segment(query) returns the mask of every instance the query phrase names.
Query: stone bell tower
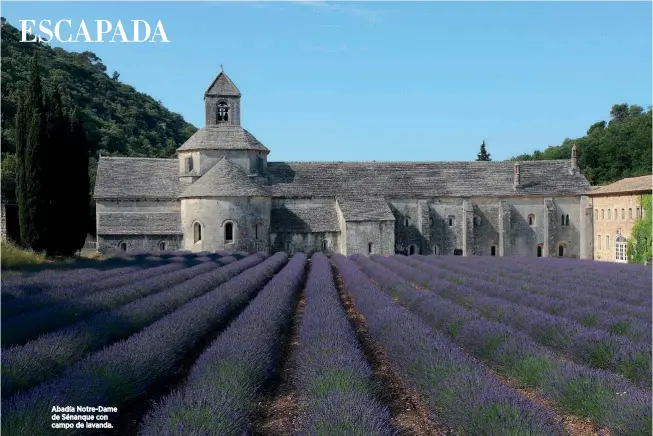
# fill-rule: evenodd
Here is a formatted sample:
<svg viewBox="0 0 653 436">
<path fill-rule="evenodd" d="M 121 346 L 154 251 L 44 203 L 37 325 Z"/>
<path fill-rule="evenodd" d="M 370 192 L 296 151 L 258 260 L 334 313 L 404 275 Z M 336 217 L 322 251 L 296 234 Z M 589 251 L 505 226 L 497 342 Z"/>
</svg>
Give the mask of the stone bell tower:
<svg viewBox="0 0 653 436">
<path fill-rule="evenodd" d="M 222 66 L 220 72 L 216 78 L 206 91 L 204 96 L 205 108 L 205 122 L 206 126 L 221 125 L 221 124 L 240 125 L 240 108 L 241 94 L 239 90 L 231 80 L 224 72 Z"/>
</svg>

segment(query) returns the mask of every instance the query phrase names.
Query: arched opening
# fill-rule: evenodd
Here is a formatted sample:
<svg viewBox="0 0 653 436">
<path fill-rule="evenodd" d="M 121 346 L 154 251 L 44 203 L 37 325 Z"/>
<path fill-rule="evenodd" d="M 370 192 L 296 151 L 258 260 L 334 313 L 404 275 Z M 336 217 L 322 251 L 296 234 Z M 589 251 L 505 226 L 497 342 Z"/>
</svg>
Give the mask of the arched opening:
<svg viewBox="0 0 653 436">
<path fill-rule="evenodd" d="M 463 250 L 461 249 L 454 249 L 453 255 L 454 254 L 456 256 L 462 256 L 463 254 Z"/>
<path fill-rule="evenodd" d="M 601 209 L 601 218 L 602 220 L 605 219 L 604 209 Z"/>
<path fill-rule="evenodd" d="M 561 216 L 561 226 L 565 226 L 565 216 L 563 213 Z"/>
<path fill-rule="evenodd" d="M 565 216 L 565 226 L 569 226 L 569 216 L 567 213 Z"/>
<path fill-rule="evenodd" d="M 224 233 L 225 243 L 232 243 L 234 240 L 234 234 L 233 223 L 231 222 L 226 222 L 224 228 Z"/>
<path fill-rule="evenodd" d="M 535 225 L 535 215 L 533 214 L 529 214 L 528 217 L 528 224 L 531 226 Z"/>
<path fill-rule="evenodd" d="M 595 220 L 598 219 L 598 209 L 595 209 L 594 214 L 594 218 Z"/>
<path fill-rule="evenodd" d="M 166 242 L 164 241 L 160 241 L 158 244 L 158 246 L 159 250 L 164 251 L 166 250 Z"/>
<path fill-rule="evenodd" d="M 632 208 L 629 208 L 629 219 L 632 219 L 633 217 Z"/>
<path fill-rule="evenodd" d="M 186 172 L 191 172 L 193 169 L 193 158 L 191 155 L 190 157 L 186 157 L 185 160 Z"/>
<path fill-rule="evenodd" d="M 560 244 L 558 247 L 558 257 L 564 257 L 564 245 Z"/>
<path fill-rule="evenodd" d="M 229 109 L 227 103 L 222 101 L 218 103 L 217 120 L 219 122 L 228 121 L 228 111 Z"/>
<path fill-rule="evenodd" d="M 199 243 L 202 239 L 202 226 L 199 222 L 195 222 L 193 227 L 194 239 L 194 243 Z"/>
<path fill-rule="evenodd" d="M 368 254 L 373 254 L 373 244 L 374 243 L 370 242 L 368 244 Z"/>
<path fill-rule="evenodd" d="M 435 255 L 439 255 L 441 254 L 441 250 L 439 245 L 434 245 L 433 248 L 433 254 Z"/>
<path fill-rule="evenodd" d="M 612 212 L 611 214 L 612 210 L 610 209 L 608 209 L 608 218 L 609 220 L 612 219 Z"/>
<path fill-rule="evenodd" d="M 479 227 L 481 225 L 482 221 L 482 220 L 479 216 L 475 215 L 474 214 L 473 221 L 473 226 L 475 227 Z"/>
<path fill-rule="evenodd" d="M 621 219 L 624 220 L 625 218 L 625 208 L 622 208 L 621 213 Z"/>
<path fill-rule="evenodd" d="M 491 256 L 496 256 L 496 246 L 492 245 L 494 246 L 491 246 L 490 253 Z"/>
<path fill-rule="evenodd" d="M 120 242 L 119 245 L 119 249 L 122 251 L 127 251 L 127 244 L 124 242 Z"/>
<path fill-rule="evenodd" d="M 606 235 L 606 247 L 604 248 L 609 249 L 610 249 L 610 239 L 609 235 Z"/>
<path fill-rule="evenodd" d="M 538 244 L 536 253 L 537 257 L 543 257 L 543 246 Z"/>
<path fill-rule="evenodd" d="M 618 235 L 615 240 L 615 257 L 618 262 L 627 262 L 627 238 L 621 235 Z"/>
<path fill-rule="evenodd" d="M 323 240 L 322 243 L 322 250 L 324 251 L 328 250 L 328 242 L 327 240 Z"/>
<path fill-rule="evenodd" d="M 404 225 L 405 227 L 409 227 L 411 223 L 411 219 L 408 215 L 407 217 L 405 217 L 404 221 Z"/>
<path fill-rule="evenodd" d="M 417 249 L 416 245 L 410 245 L 409 248 L 409 255 L 412 255 L 416 253 Z"/>
<path fill-rule="evenodd" d="M 597 245 L 598 249 L 602 249 L 602 236 L 599 234 L 597 237 Z"/>
</svg>

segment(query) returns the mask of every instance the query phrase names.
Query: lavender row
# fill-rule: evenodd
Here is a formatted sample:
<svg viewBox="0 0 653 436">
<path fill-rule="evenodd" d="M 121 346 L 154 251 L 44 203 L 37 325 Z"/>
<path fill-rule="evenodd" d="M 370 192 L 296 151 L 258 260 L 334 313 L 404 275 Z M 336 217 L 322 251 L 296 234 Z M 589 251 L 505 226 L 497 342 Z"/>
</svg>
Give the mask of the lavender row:
<svg viewBox="0 0 653 436">
<path fill-rule="evenodd" d="M 594 288 L 591 284 L 589 289 L 585 287 L 573 287 L 569 284 L 566 276 L 555 276 L 557 279 L 535 278 L 530 274 L 522 273 L 520 268 L 516 273 L 513 267 L 498 273 L 493 265 L 474 259 L 473 264 L 448 264 L 444 262 L 439 262 L 430 257 L 420 256 L 414 256 L 415 258 L 451 271 L 481 277 L 530 292 L 565 299 L 584 306 L 589 306 L 615 314 L 633 316 L 650 320 L 650 310 L 645 309 L 651 306 L 650 284 L 648 295 L 643 295 L 629 302 L 620 301 L 615 293 L 618 287 L 612 287 L 609 293 L 602 296 L 595 294 Z"/>
<path fill-rule="evenodd" d="M 599 369 L 606 369 L 622 375 L 639 385 L 650 388 L 651 356 L 651 346 L 647 343 L 635 344 L 625 338 L 613 335 L 598 329 L 587 328 L 569 319 L 556 316 L 494 297 L 490 297 L 469 287 L 455 284 L 424 271 L 412 267 L 405 263 L 375 255 L 371 258 L 382 264 L 401 276 L 466 308 L 475 310 L 487 319 L 506 324 L 526 333 L 536 341 L 555 350 L 578 363 Z"/>
<path fill-rule="evenodd" d="M 608 426 L 615 435 L 651 435 L 651 412 L 650 393 L 639 389 L 622 378 L 606 371 L 595 370 L 569 363 L 560 362 L 547 348 L 540 345 L 524 334 L 502 324 L 486 320 L 479 315 L 434 294 L 419 290 L 384 266 L 363 256 L 351 256 L 368 276 L 384 291 L 390 295 L 432 327 L 444 333 L 464 350 L 487 363 L 500 373 L 518 381 L 520 387 L 533 387 L 555 402 L 564 410 L 578 416 L 590 418 L 600 427 Z"/>
<path fill-rule="evenodd" d="M 304 405 L 300 420 L 300 434 L 312 435 L 327 434 L 393 435 L 388 409 L 377 402 L 378 387 L 373 378 L 373 372 L 367 360 L 341 303 L 328 259 L 320 252 L 311 257 L 311 267 L 306 286 L 305 297 L 306 305 L 299 331 L 299 343 L 295 364 L 296 369 L 295 384 Z"/>
<path fill-rule="evenodd" d="M 243 307 L 287 262 L 287 255 L 279 253 L 196 299 L 125 340 L 116 343 L 89 356 L 68 369 L 62 377 L 18 394 L 3 402 L 2 428 L 14 430 L 16 435 L 40 435 L 51 423 L 49 411 L 56 405 L 109 405 L 121 408 L 154 386 L 163 383 L 174 375 L 180 362 Z"/>
<path fill-rule="evenodd" d="M 227 257 L 213 262 L 206 262 L 187 268 L 170 272 L 116 288 L 103 290 L 86 297 L 71 299 L 7 319 L 3 319 L 2 324 L 3 329 L 2 342 L 2 347 L 20 345 L 36 338 L 40 335 L 80 321 L 103 311 L 110 310 L 180 283 L 198 274 L 212 270 L 235 260 L 234 258 Z"/>
<path fill-rule="evenodd" d="M 140 281 L 155 276 L 178 270 L 186 266 L 181 263 L 165 263 L 165 264 L 127 273 L 116 271 L 113 276 L 67 288 L 56 288 L 49 290 L 45 290 L 39 294 L 13 299 L 2 304 L 2 316 L 5 318 L 33 310 L 43 306 L 73 298 L 77 298 L 91 294 L 98 291 L 131 283 Z"/>
<path fill-rule="evenodd" d="M 650 311 L 642 307 L 635 307 L 629 306 L 628 311 L 634 315 L 612 313 L 618 305 L 595 297 L 579 295 L 570 290 L 566 298 L 557 298 L 552 295 L 559 295 L 559 290 L 548 291 L 536 290 L 539 286 L 529 281 L 521 281 L 504 278 L 500 283 L 484 279 L 478 269 L 467 268 L 458 270 L 464 273 L 464 278 L 458 278 L 460 273 L 456 275 L 449 270 L 442 269 L 424 257 L 416 256 L 409 258 L 398 256 L 396 258 L 415 267 L 426 269 L 432 274 L 462 282 L 488 295 L 507 300 L 520 305 L 534 308 L 555 315 L 575 320 L 585 327 L 596 327 L 611 333 L 627 336 L 636 342 L 651 342 L 651 330 Z M 640 319 L 636 315 L 646 314 L 647 319 Z"/>
<path fill-rule="evenodd" d="M 458 433 L 482 436 L 505 434 L 551 435 L 563 435 L 562 429 L 551 412 L 523 398 L 514 390 L 502 385 L 483 370 L 474 359 L 463 353 L 443 335 L 436 332 L 413 314 L 396 304 L 393 298 L 378 290 L 358 268 L 354 262 L 341 255 L 333 256 L 346 291 L 353 297 L 356 308 L 365 318 L 372 340 L 384 347 L 394 368 L 425 400 L 431 412 Z"/>
<path fill-rule="evenodd" d="M 149 411 L 142 423 L 139 432 L 142 436 L 207 434 L 229 436 L 239 436 L 249 431 L 249 420 L 256 405 L 257 392 L 261 386 L 274 372 L 278 359 L 279 347 L 282 335 L 288 328 L 305 273 L 307 256 L 299 252 L 263 289 L 253 301 L 238 317 L 203 353 L 194 365 L 186 382 Z"/>
<path fill-rule="evenodd" d="M 260 263 L 267 256 L 259 253 L 206 273 L 200 274 L 178 285 L 141 299 L 109 312 L 101 313 L 90 319 L 61 330 L 44 335 L 21 346 L 12 347 L 3 351 L 2 360 L 2 396 L 7 396 L 54 378 L 88 354 L 114 342 L 126 338 L 159 319 L 171 313 L 191 300 L 202 295 L 246 270 Z"/>
</svg>

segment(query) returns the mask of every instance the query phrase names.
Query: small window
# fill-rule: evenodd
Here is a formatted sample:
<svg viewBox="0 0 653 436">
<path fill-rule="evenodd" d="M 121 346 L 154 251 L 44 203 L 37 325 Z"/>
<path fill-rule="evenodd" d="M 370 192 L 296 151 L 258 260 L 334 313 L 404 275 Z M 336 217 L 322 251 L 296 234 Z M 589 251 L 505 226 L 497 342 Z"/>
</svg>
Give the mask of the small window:
<svg viewBox="0 0 653 436">
<path fill-rule="evenodd" d="M 159 242 L 158 246 L 159 250 L 164 251 L 166 250 L 166 242 L 164 241 L 160 241 L 162 242 Z"/>
<path fill-rule="evenodd" d="M 529 214 L 528 217 L 528 224 L 531 226 L 535 225 L 535 215 L 533 214 Z"/>
<path fill-rule="evenodd" d="M 461 249 L 454 249 L 454 253 L 452 253 L 456 256 L 462 256 L 463 254 L 463 250 Z"/>
<path fill-rule="evenodd" d="M 224 233 L 225 243 L 232 243 L 234 240 L 233 222 L 228 222 L 226 223 L 225 224 Z"/>
<path fill-rule="evenodd" d="M 454 225 L 454 216 L 449 216 L 448 219 L 448 224 L 450 227 Z"/>
<path fill-rule="evenodd" d="M 608 209 L 608 220 L 612 219 L 611 209 Z"/>
<path fill-rule="evenodd" d="M 614 212 L 614 219 L 617 220 L 618 218 L 618 211 L 615 207 Z"/>
<path fill-rule="evenodd" d="M 564 257 L 564 245 L 559 245 L 558 248 L 558 256 L 560 257 Z"/>
<path fill-rule="evenodd" d="M 220 102 L 218 105 L 217 117 L 217 121 L 219 122 L 228 121 L 228 110 L 229 110 L 228 106 L 226 102 Z"/>
<path fill-rule="evenodd" d="M 640 217 L 640 209 L 638 206 L 636 209 L 636 217 Z"/>
<path fill-rule="evenodd" d="M 322 243 L 322 250 L 324 251 L 328 250 L 328 242 L 327 240 L 323 240 Z"/>
<path fill-rule="evenodd" d="M 474 215 L 473 219 L 473 223 L 474 227 L 478 227 L 481 226 L 482 222 L 482 220 L 480 216 Z"/>
<path fill-rule="evenodd" d="M 255 240 L 258 241 L 259 225 L 260 224 L 255 224 Z"/>
<path fill-rule="evenodd" d="M 193 169 L 193 157 L 191 156 L 192 157 L 187 157 L 185 158 L 186 172 L 191 172 Z"/>
<path fill-rule="evenodd" d="M 127 244 L 125 242 L 121 242 L 120 244 L 119 242 L 119 249 L 122 251 L 127 251 Z"/>
<path fill-rule="evenodd" d="M 601 219 L 603 220 L 605 215 L 604 214 L 604 209 L 601 209 Z"/>
<path fill-rule="evenodd" d="M 373 254 L 373 244 L 374 243 L 370 242 L 368 244 L 368 254 Z"/>
<path fill-rule="evenodd" d="M 537 248 L 537 257 L 542 257 L 543 255 L 543 247 L 542 245 L 538 245 Z"/>
<path fill-rule="evenodd" d="M 434 222 L 433 218 L 429 218 L 429 227 L 432 227 L 430 228 L 434 227 Z"/>
<path fill-rule="evenodd" d="M 594 214 L 594 219 L 597 220 L 598 218 L 598 209 L 595 209 Z"/>
<path fill-rule="evenodd" d="M 565 226 L 565 216 L 563 213 L 561 216 L 561 225 L 564 226 Z"/>
<path fill-rule="evenodd" d="M 632 219 L 633 217 L 632 208 L 629 208 L 629 219 Z"/>
<path fill-rule="evenodd" d="M 404 221 L 404 225 L 405 227 L 409 227 L 411 224 L 411 219 L 408 215 L 407 217 L 405 217 Z"/>
<path fill-rule="evenodd" d="M 416 245 L 410 245 L 409 248 L 409 255 L 412 255 L 416 253 L 417 251 L 417 249 Z"/>
<path fill-rule="evenodd" d="M 569 226 L 569 216 L 567 213 L 565 216 L 565 226 Z"/>
<path fill-rule="evenodd" d="M 492 245 L 494 246 L 491 246 L 490 253 L 491 256 L 496 256 L 496 246 Z"/>
<path fill-rule="evenodd" d="M 606 235 L 606 246 L 605 248 L 609 250 L 610 248 L 610 239 L 609 235 Z"/>
<path fill-rule="evenodd" d="M 194 242 L 197 243 L 201 241 L 202 239 L 202 226 L 200 223 L 196 222 L 193 227 L 194 233 Z"/>
<path fill-rule="evenodd" d="M 602 238 L 600 234 L 597 237 L 597 245 L 598 249 L 601 249 L 602 247 Z"/>
<path fill-rule="evenodd" d="M 624 220 L 625 218 L 625 208 L 622 208 L 621 213 L 621 219 Z"/>
<path fill-rule="evenodd" d="M 439 255 L 441 254 L 441 250 L 439 246 L 440 245 L 434 245 L 433 248 L 433 254 L 435 255 Z"/>
</svg>

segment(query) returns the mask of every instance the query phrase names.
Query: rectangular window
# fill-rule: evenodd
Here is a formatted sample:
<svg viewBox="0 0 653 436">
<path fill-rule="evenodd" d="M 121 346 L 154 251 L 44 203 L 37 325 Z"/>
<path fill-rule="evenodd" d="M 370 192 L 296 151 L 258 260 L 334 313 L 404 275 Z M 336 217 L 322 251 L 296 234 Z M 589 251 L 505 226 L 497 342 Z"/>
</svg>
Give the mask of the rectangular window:
<svg viewBox="0 0 653 436">
<path fill-rule="evenodd" d="M 601 235 L 598 235 L 598 249 L 601 249 L 602 247 Z"/>
<path fill-rule="evenodd" d="M 608 220 L 610 220 L 612 218 L 611 213 L 611 209 L 608 209 Z"/>
<path fill-rule="evenodd" d="M 606 235 L 606 249 L 610 250 L 610 237 Z"/>
<path fill-rule="evenodd" d="M 604 209 L 601 209 L 601 219 L 604 219 Z"/>
<path fill-rule="evenodd" d="M 625 210 L 623 207 L 621 211 L 622 212 L 621 215 L 622 220 L 625 219 Z"/>
<path fill-rule="evenodd" d="M 636 209 L 636 217 L 639 217 L 640 215 L 640 209 L 638 206 Z"/>
<path fill-rule="evenodd" d="M 629 219 L 632 219 L 633 218 L 632 209 L 633 208 L 629 208 Z"/>
</svg>

